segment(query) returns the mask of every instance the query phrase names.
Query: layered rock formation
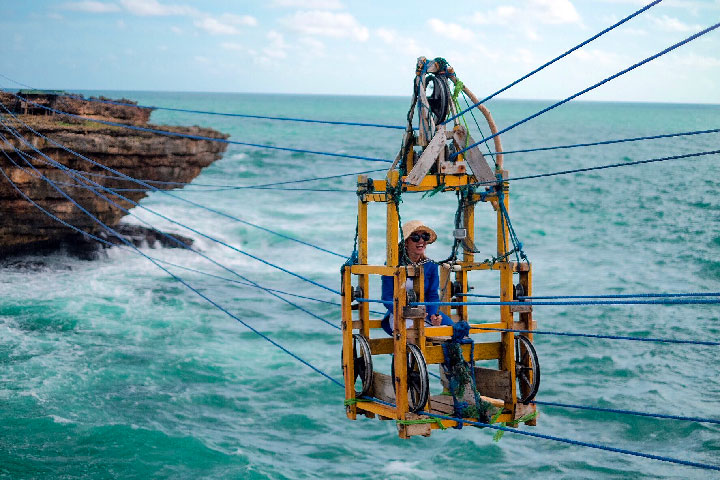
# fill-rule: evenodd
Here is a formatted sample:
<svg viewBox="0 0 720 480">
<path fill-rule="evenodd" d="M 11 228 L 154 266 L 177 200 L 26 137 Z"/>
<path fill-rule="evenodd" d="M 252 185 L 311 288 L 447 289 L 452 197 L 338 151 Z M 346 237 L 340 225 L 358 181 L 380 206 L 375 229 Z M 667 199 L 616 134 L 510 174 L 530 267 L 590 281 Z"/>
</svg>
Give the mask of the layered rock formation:
<svg viewBox="0 0 720 480">
<path fill-rule="evenodd" d="M 12 115 L 0 106 L 0 166 L 5 175 L 0 174 L 0 258 L 14 253 L 88 244 L 87 239 L 41 211 L 39 206 L 66 222 L 90 233 L 107 237 L 106 231 L 41 177 L 46 177 L 54 182 L 79 204 L 108 226 L 117 226 L 126 213 L 97 195 L 99 191 L 127 210 L 135 206 L 132 202 L 89 187 L 88 182 L 70 176 L 51 164 L 51 159 L 108 188 L 128 190 L 117 192 L 136 203 L 147 195 L 144 187 L 124 179 L 84 159 L 80 155 L 128 176 L 148 181 L 172 182 L 152 184 L 161 189 L 178 188 L 194 179 L 202 169 L 221 157 L 227 143 L 171 136 L 107 125 L 51 112 L 38 106 L 43 105 L 56 110 L 92 118 L 197 136 L 226 139 L 227 135 L 208 128 L 148 125 L 151 109 L 89 101 L 81 98 L 49 94 L 22 95 L 26 102 L 11 94 L 0 92 L 0 103 L 11 111 Z M 118 103 L 134 103 L 124 99 Z M 38 205 L 33 205 L 23 194 Z M 134 238 L 139 235 L 136 228 Z"/>
</svg>

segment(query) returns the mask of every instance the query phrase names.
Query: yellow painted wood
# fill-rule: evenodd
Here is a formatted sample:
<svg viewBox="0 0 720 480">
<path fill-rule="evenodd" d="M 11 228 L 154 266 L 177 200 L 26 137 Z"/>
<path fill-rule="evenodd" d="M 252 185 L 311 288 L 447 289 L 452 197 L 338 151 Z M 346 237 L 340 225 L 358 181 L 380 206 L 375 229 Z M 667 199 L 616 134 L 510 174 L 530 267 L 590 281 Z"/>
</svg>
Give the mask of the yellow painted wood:
<svg viewBox="0 0 720 480">
<path fill-rule="evenodd" d="M 362 322 L 359 320 L 353 321 L 353 329 L 357 329 L 362 331 L 363 325 L 367 325 L 368 329 L 376 329 L 381 328 L 381 320 L 375 319 L 369 319 L 369 320 Z M 369 333 L 368 335 L 364 335 L 369 338 Z"/>
<path fill-rule="evenodd" d="M 475 360 L 490 360 L 499 359 L 501 356 L 501 342 L 483 342 L 481 343 L 476 343 L 474 349 L 474 356 Z M 428 345 L 426 348 L 426 354 L 425 356 L 427 365 L 444 363 L 444 354 L 441 345 Z M 464 357 L 466 361 L 469 361 L 470 345 L 462 345 Z"/>
<path fill-rule="evenodd" d="M 364 274 L 380 275 L 391 276 L 395 273 L 397 267 L 387 266 L 382 266 L 360 265 L 353 265 L 350 269 L 352 273 L 357 275 Z"/>
<path fill-rule="evenodd" d="M 386 202 L 388 197 L 384 194 L 380 193 L 370 193 L 368 194 L 364 194 L 363 196 L 363 200 L 367 202 Z"/>
<path fill-rule="evenodd" d="M 399 236 L 398 215 L 397 207 L 392 199 L 388 199 L 387 203 L 386 234 L 386 266 L 399 266 L 398 249 L 398 241 Z M 399 172 L 395 171 L 390 171 L 388 177 L 391 186 L 397 186 L 399 179 Z M 403 284 L 403 291 L 405 286 Z"/>
<path fill-rule="evenodd" d="M 386 417 L 392 419 L 398 419 L 397 409 L 388 406 L 370 401 L 371 402 L 358 402 L 356 405 L 358 410 L 362 410 Z"/>
<path fill-rule="evenodd" d="M 392 337 L 383 337 L 381 338 L 372 338 L 368 340 L 371 350 L 372 355 L 390 354 L 394 352 L 394 341 Z"/>
<path fill-rule="evenodd" d="M 513 410 L 517 398 L 515 373 L 514 350 L 514 332 L 501 332 L 501 342 L 503 345 L 499 365 L 500 369 L 509 371 L 511 376 L 511 386 L 513 402 L 509 402 L 506 406 L 509 410 Z M 510 302 L 513 298 L 513 276 L 512 271 L 506 263 L 500 272 L 501 280 L 501 296 L 500 300 L 504 302 Z M 511 329 L 513 325 L 513 315 L 508 306 L 500 306 L 501 317 L 501 321 L 506 329 Z"/>
<path fill-rule="evenodd" d="M 449 269 L 443 265 L 439 265 L 439 283 L 441 287 L 439 296 L 441 302 L 449 302 L 451 299 L 451 273 Z M 451 315 L 451 306 L 440 306 L 439 311 L 449 316 Z"/>
<path fill-rule="evenodd" d="M 421 266 L 418 270 L 419 275 L 415 279 L 413 283 L 413 287 L 419 302 L 425 302 L 424 275 L 424 266 Z M 416 344 L 421 350 L 424 357 L 426 345 L 425 338 L 425 319 L 420 319 L 415 322 L 418 333 L 418 339 Z"/>
<path fill-rule="evenodd" d="M 407 359 L 406 350 L 407 334 L 405 320 L 402 313 L 406 303 L 406 275 L 404 269 L 398 269 L 394 277 L 394 310 L 393 314 L 394 322 L 393 330 L 394 348 L 394 371 L 395 377 L 393 380 L 395 384 L 397 414 L 399 418 L 404 419 L 409 410 L 408 403 L 407 372 Z"/>
<path fill-rule="evenodd" d="M 341 302 L 342 316 L 343 357 L 343 368 L 346 400 L 355 398 L 355 389 L 354 358 L 352 334 L 352 321 L 351 298 L 350 294 L 351 290 L 351 274 L 348 268 L 343 270 L 342 279 L 342 298 Z M 346 407 L 346 413 L 349 419 L 355 420 L 357 415 L 356 409 L 354 405 L 350 405 Z"/>
<path fill-rule="evenodd" d="M 532 296 L 532 269 L 530 264 L 528 262 L 528 270 L 519 272 L 520 282 L 524 288 L 526 296 Z M 536 323 L 533 319 L 533 314 L 532 309 L 529 312 L 519 314 L 520 321 L 524 326 L 523 330 L 532 330 L 536 329 Z M 521 333 L 520 335 L 526 336 L 532 343 L 533 340 L 533 333 Z M 527 425 L 534 426 L 538 423 L 537 422 L 536 418 L 524 423 Z M 528 385 L 522 385 L 522 394 L 527 395 L 529 389 Z M 527 406 L 532 407 L 532 411 L 536 411 L 535 403 Z M 531 383 L 533 380 L 534 371 L 530 375 Z M 516 410 L 516 419 L 519 413 Z"/>
<path fill-rule="evenodd" d="M 366 201 L 358 200 L 358 263 L 364 265 L 368 263 L 368 238 L 367 215 L 368 205 Z M 370 330 L 369 319 L 370 304 L 362 302 L 359 305 L 359 310 L 358 315 L 362 325 L 361 330 L 364 336 L 368 339 Z M 358 276 L 358 282 L 365 296 L 369 295 L 369 279 L 368 274 L 363 273 Z M 357 180 L 360 183 L 362 176 Z M 367 177 L 365 177 L 364 181 L 367 181 Z"/>
</svg>

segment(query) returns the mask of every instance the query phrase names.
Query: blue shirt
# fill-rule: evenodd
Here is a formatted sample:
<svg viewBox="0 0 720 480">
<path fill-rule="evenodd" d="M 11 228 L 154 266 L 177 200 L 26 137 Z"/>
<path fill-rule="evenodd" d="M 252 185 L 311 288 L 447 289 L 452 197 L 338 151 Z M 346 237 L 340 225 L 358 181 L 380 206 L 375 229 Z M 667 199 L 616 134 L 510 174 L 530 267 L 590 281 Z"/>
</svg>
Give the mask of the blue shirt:
<svg viewBox="0 0 720 480">
<path fill-rule="evenodd" d="M 431 262 L 427 262 L 422 265 L 424 272 L 424 299 L 428 302 L 437 302 L 440 300 L 439 295 L 439 281 L 438 264 Z M 394 298 L 394 277 L 390 276 L 382 276 L 382 294 L 381 299 L 385 302 L 391 303 L 384 303 L 389 312 L 393 312 L 393 307 L 392 303 Z M 438 313 L 439 305 L 426 305 L 426 310 L 429 317 Z"/>
</svg>

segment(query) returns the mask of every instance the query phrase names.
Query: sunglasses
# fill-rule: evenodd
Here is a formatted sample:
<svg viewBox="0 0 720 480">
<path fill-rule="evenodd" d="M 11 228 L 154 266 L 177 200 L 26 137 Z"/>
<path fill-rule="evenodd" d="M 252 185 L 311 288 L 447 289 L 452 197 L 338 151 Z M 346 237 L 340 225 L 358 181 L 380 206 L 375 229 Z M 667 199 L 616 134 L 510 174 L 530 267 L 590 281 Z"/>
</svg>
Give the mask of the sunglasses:
<svg viewBox="0 0 720 480">
<path fill-rule="evenodd" d="M 421 238 L 422 239 L 426 242 L 430 241 L 431 236 L 428 232 L 424 232 L 420 234 L 418 233 L 412 233 L 409 237 L 410 240 L 414 242 L 419 242 Z"/>
</svg>

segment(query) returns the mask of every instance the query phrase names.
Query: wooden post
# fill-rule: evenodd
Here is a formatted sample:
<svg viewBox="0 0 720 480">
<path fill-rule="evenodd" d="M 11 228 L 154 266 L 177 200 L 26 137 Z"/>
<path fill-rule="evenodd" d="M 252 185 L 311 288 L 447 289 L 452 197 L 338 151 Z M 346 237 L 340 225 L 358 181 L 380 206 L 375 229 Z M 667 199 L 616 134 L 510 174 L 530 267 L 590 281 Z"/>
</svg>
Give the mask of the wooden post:
<svg viewBox="0 0 720 480">
<path fill-rule="evenodd" d="M 466 230 L 466 235 L 469 240 L 468 245 L 474 245 L 474 214 L 475 204 L 468 201 L 463 207 L 463 215 L 464 219 L 463 226 Z M 456 279 L 459 275 L 463 293 L 468 293 L 468 271 L 463 270 L 456 275 Z M 474 253 L 463 250 L 463 260 L 466 262 L 474 262 Z M 464 304 L 461 308 L 461 319 L 469 322 L 468 310 L 468 306 Z M 461 301 L 468 301 L 468 297 L 463 297 Z"/>
<path fill-rule="evenodd" d="M 501 337 L 502 348 L 499 363 L 499 369 L 510 372 L 512 402 L 506 402 L 506 408 L 512 410 L 514 415 L 514 407 L 517 400 L 514 354 L 514 332 L 502 332 Z M 500 262 L 500 280 L 501 302 L 512 302 L 514 294 L 513 272 L 508 258 L 503 258 Z M 504 218 L 502 208 L 497 208 L 497 251 L 498 257 L 504 256 L 511 248 L 507 223 Z M 513 329 L 513 314 L 508 306 L 500 306 L 500 322 L 504 324 L 503 328 Z M 509 211 L 509 186 L 507 181 L 502 184 L 503 196 L 498 201 L 502 201 L 506 211 Z"/>
<path fill-rule="evenodd" d="M 396 204 L 394 203 L 394 199 L 389 193 L 390 188 L 397 187 L 399 180 L 399 172 L 395 170 L 388 172 L 387 184 L 386 188 L 387 206 L 386 233 L 386 266 L 398 266 L 399 262 L 398 241 L 399 243 L 398 213 Z"/>
<path fill-rule="evenodd" d="M 447 268 L 443 265 L 439 265 L 439 280 L 441 288 L 440 289 L 440 302 L 451 302 L 451 292 L 452 288 L 451 281 L 452 275 L 451 270 Z M 453 308 L 450 306 L 440 306 L 439 311 L 444 313 L 450 317 L 452 314 L 451 309 Z"/>
<path fill-rule="evenodd" d="M 520 271 L 520 283 L 523 287 L 526 296 L 532 296 L 532 267 L 530 263 L 528 263 L 528 271 Z M 521 329 L 533 331 L 534 329 L 533 317 L 532 308 L 529 312 L 519 313 Z M 521 392 L 524 396 L 528 394 L 530 389 L 527 385 L 523 384 L 521 387 Z M 538 423 L 536 419 L 532 419 L 524 424 L 534 426 Z M 526 336 L 532 343 L 533 337 L 532 333 L 521 333 L 521 335 Z M 536 410 L 536 405 L 534 404 L 527 405 L 534 411 Z"/>
<path fill-rule="evenodd" d="M 351 277 L 350 268 L 344 267 L 342 274 L 342 299 L 341 303 L 342 313 L 343 356 L 343 368 L 345 388 L 345 399 L 350 400 L 355 398 L 355 383 L 354 360 L 352 330 L 351 283 Z M 357 413 L 356 405 L 350 405 L 346 407 L 346 413 L 349 419 L 355 420 Z"/>
<path fill-rule="evenodd" d="M 394 353 L 394 380 L 396 396 L 397 419 L 405 419 L 409 409 L 408 403 L 407 370 L 407 356 L 406 351 L 407 335 L 405 321 L 403 314 L 403 310 L 406 304 L 406 285 L 407 277 L 405 268 L 399 267 L 396 271 L 394 278 L 394 306 L 393 311 L 394 323 L 393 327 Z"/>
<path fill-rule="evenodd" d="M 368 234 L 367 217 L 368 203 L 361 198 L 358 201 L 358 264 L 367 265 L 368 257 Z M 366 338 L 370 338 L 369 323 L 369 316 L 370 304 L 362 302 L 359 305 L 359 309 L 358 313 L 361 324 L 361 332 Z M 366 274 L 360 274 L 358 278 L 360 286 L 364 295 L 368 298 L 369 292 L 369 276 Z M 367 183 L 367 176 L 363 178 Z M 358 181 L 364 177 L 361 176 Z"/>
</svg>

